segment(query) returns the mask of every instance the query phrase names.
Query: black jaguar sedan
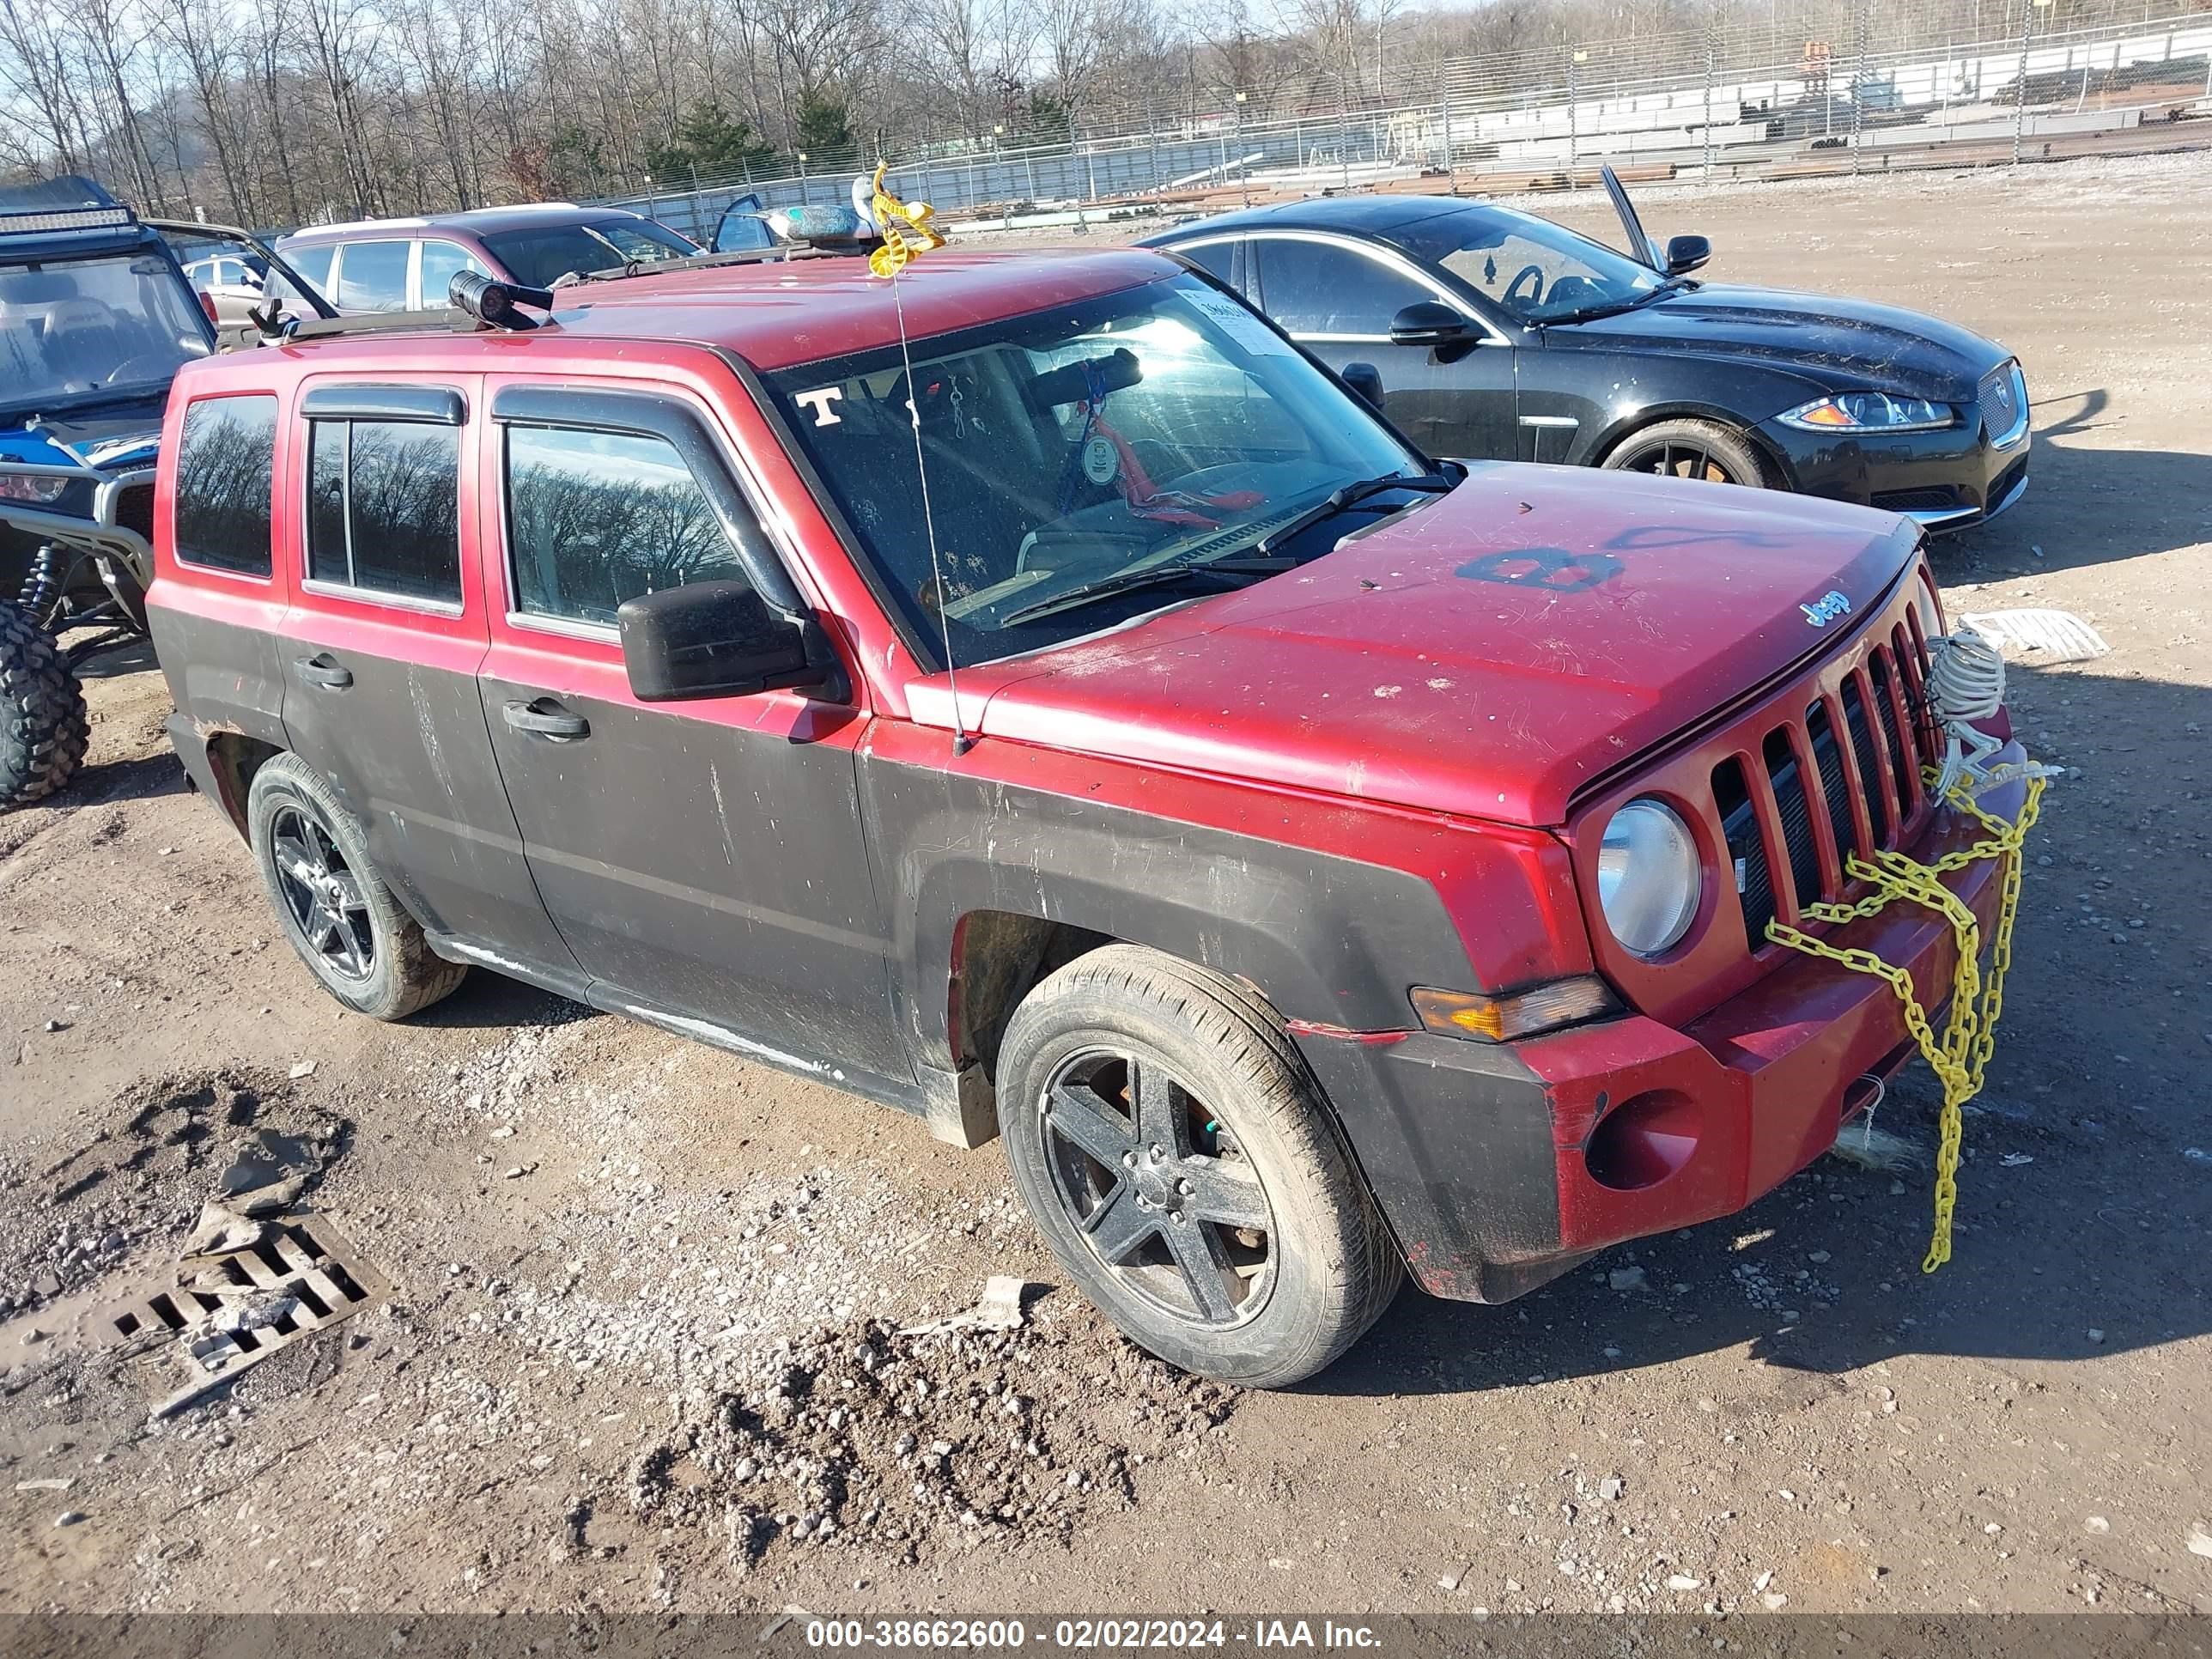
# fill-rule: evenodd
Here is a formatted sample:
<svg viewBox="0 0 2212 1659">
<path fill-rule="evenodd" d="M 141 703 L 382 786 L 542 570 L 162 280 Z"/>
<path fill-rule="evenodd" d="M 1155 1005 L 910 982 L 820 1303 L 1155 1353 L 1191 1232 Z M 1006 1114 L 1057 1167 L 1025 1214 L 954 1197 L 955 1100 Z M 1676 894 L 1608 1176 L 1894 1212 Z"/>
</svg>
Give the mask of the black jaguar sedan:
<svg viewBox="0 0 2212 1659">
<path fill-rule="evenodd" d="M 1936 531 L 1965 528 L 2006 510 L 2026 489 L 2031 416 L 2021 366 L 2002 347 L 1936 319 L 1872 303 L 1692 280 L 1711 253 L 1704 237 L 1680 236 L 1656 248 L 1608 167 L 1606 174 L 1633 258 L 1545 220 L 1483 201 L 1383 195 L 1316 199 L 1191 222 L 1149 239 L 1242 291 L 1295 339 L 1371 396 L 1376 377 L 1389 417 L 1432 455 L 1560 462 L 1790 489 L 1899 512 Z"/>
</svg>

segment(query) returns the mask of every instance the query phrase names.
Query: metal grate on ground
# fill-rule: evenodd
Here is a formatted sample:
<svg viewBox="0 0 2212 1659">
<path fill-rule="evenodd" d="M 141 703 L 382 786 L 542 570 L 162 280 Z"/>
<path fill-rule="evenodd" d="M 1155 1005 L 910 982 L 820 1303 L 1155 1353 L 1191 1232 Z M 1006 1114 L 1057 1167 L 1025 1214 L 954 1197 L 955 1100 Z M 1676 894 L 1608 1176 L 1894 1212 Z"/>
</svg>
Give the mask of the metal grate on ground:
<svg viewBox="0 0 2212 1659">
<path fill-rule="evenodd" d="M 302 1338 L 342 1321 L 388 1292 L 388 1285 L 362 1262 L 325 1217 L 303 1215 L 274 1219 L 263 1239 L 248 1249 L 205 1258 L 186 1282 L 111 1308 L 100 1316 L 95 1328 L 110 1344 L 171 1334 L 185 1343 L 195 1374 L 194 1381 L 156 1407 L 155 1415 L 169 1415 L 206 1391 Z M 228 1310 L 252 1309 L 252 1322 L 227 1318 Z"/>
</svg>

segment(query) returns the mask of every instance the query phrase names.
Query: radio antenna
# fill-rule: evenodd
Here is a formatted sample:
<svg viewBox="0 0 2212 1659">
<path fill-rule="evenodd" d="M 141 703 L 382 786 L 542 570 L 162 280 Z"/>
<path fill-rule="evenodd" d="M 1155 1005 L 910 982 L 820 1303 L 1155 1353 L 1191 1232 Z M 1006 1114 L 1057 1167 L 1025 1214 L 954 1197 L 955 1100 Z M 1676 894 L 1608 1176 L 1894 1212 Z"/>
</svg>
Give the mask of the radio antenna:
<svg viewBox="0 0 2212 1659">
<path fill-rule="evenodd" d="M 908 205 L 883 187 L 887 164 L 879 162 L 872 182 L 872 210 L 884 242 L 868 257 L 872 272 L 887 279 L 892 291 L 921 499 L 922 511 L 954 726 L 953 755 L 961 757 L 973 749 L 975 739 L 965 730 L 950 630 L 949 595 L 934 520 L 921 422 L 919 390 L 914 373 L 899 276 L 914 257 L 944 245 L 945 237 L 929 223 L 933 211 L 926 202 Z"/>
<path fill-rule="evenodd" d="M 949 597 L 934 521 L 921 429 L 918 392 L 915 379 L 897 274 L 890 278 L 894 298 L 921 497 L 922 509 L 946 672 L 952 703 L 954 729 L 953 754 L 964 755 L 973 747 L 974 740 L 964 731 L 962 707 L 958 695 L 947 604 Z"/>
</svg>

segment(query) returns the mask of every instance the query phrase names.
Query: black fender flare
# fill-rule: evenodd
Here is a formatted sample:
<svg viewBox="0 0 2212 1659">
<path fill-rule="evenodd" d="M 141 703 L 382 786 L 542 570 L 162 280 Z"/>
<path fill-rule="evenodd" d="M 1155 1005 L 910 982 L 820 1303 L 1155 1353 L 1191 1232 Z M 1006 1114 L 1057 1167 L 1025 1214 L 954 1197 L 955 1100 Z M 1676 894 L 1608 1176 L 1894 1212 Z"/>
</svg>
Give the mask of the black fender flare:
<svg viewBox="0 0 2212 1659">
<path fill-rule="evenodd" d="M 864 787 L 891 890 L 893 973 L 901 1018 L 921 1064 L 950 1069 L 955 1059 L 948 981 L 962 921 L 981 910 L 1068 924 L 1121 941 L 1144 945 L 1254 984 L 1287 1019 L 1356 1030 L 1405 1030 L 1413 1022 L 1407 993 L 1413 984 L 1475 985 L 1466 945 L 1435 886 L 1414 874 L 1114 805 L 1015 788 L 988 780 L 879 763 L 864 765 Z"/>
</svg>

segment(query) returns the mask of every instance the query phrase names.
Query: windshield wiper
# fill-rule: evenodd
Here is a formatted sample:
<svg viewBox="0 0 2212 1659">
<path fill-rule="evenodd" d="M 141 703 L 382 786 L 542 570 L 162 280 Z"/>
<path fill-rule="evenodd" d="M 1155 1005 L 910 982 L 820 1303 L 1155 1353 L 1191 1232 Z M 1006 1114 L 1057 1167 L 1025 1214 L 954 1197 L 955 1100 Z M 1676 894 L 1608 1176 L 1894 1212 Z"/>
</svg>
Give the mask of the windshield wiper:
<svg viewBox="0 0 2212 1659">
<path fill-rule="evenodd" d="M 1554 317 L 1536 319 L 1540 325 L 1586 321 L 1627 313 L 1655 302 L 1693 285 L 1683 278 L 1670 278 L 1655 288 L 1626 300 L 1582 308 Z"/>
<path fill-rule="evenodd" d="M 1136 591 L 1209 576 L 1256 576 L 1271 574 L 1295 568 L 1297 562 L 1286 556 L 1261 557 L 1241 556 L 1194 562 L 1174 562 L 1103 578 L 1061 592 L 1009 613 L 998 620 L 1000 628 L 1012 628 L 1062 610 Z"/>
<path fill-rule="evenodd" d="M 26 399 L 8 401 L 7 407 L 26 407 L 37 414 L 59 416 L 75 415 L 112 404 L 161 398 L 167 389 L 152 384 L 131 386 L 99 386 L 82 392 Z"/>
<path fill-rule="evenodd" d="M 1410 477 L 1391 475 L 1358 481 L 1342 487 L 1253 544 L 1251 552 L 1194 561 L 1181 560 L 1107 576 L 1036 601 L 1000 618 L 1000 627 L 1012 627 L 1070 607 L 1146 588 L 1209 576 L 1264 576 L 1296 568 L 1300 561 L 1276 550 L 1280 544 L 1316 523 L 1367 497 L 1399 488 L 1425 493 L 1448 493 L 1459 481 L 1439 472 Z"/>
<path fill-rule="evenodd" d="M 1397 488 L 1426 493 L 1449 493 L 1457 483 L 1441 472 L 1413 476 L 1389 475 L 1362 480 L 1342 486 L 1287 522 L 1267 532 L 1253 545 L 1256 554 L 1267 555 L 1314 525 L 1370 496 Z"/>
</svg>

